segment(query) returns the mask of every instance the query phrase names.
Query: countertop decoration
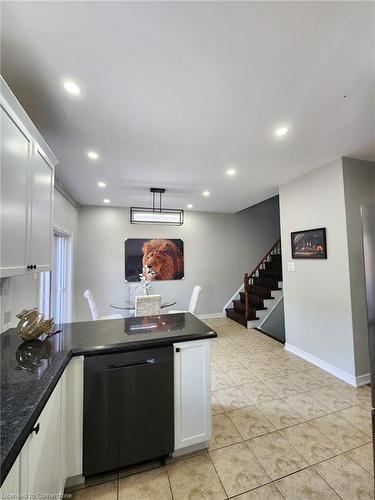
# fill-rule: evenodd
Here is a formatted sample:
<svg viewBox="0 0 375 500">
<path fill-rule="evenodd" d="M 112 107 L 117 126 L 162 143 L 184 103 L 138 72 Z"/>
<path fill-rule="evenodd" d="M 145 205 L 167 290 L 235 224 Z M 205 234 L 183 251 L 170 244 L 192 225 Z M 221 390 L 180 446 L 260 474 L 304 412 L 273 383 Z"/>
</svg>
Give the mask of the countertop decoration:
<svg viewBox="0 0 375 500">
<path fill-rule="evenodd" d="M 38 308 L 34 308 L 27 310 L 22 310 L 17 316 L 20 320 L 16 328 L 16 332 L 22 339 L 27 340 L 32 340 L 37 338 L 44 334 L 48 333 L 53 327 L 54 323 L 52 318 L 46 320 L 43 314 L 39 312 Z"/>
<path fill-rule="evenodd" d="M 143 290 L 143 295 L 149 295 L 152 286 L 150 281 L 142 274 L 139 274 L 140 279 L 140 283 Z"/>
</svg>

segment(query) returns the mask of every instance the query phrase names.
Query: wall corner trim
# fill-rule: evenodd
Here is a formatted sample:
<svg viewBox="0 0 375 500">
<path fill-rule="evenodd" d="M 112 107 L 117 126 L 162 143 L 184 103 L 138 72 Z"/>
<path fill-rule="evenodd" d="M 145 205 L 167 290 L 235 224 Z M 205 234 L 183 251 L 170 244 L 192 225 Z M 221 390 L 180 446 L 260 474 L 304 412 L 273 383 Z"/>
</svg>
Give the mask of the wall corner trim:
<svg viewBox="0 0 375 500">
<path fill-rule="evenodd" d="M 371 374 L 369 373 L 365 373 L 367 374 L 361 375 L 356 377 L 357 387 L 359 387 L 370 384 L 371 382 Z"/>
<path fill-rule="evenodd" d="M 370 374 L 367 374 L 357 377 L 346 372 L 328 363 L 313 355 L 308 353 L 297 347 L 286 342 L 284 349 L 288 351 L 295 354 L 316 366 L 324 370 L 340 379 L 345 382 L 355 387 L 369 383 L 370 379 Z"/>
</svg>

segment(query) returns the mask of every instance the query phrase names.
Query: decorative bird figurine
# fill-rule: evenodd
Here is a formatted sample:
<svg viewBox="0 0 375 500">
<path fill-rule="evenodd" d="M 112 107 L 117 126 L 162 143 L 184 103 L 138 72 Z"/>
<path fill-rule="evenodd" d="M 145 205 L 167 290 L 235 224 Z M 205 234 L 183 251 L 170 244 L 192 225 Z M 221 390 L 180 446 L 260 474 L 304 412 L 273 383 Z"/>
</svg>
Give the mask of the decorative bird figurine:
<svg viewBox="0 0 375 500">
<path fill-rule="evenodd" d="M 45 320 L 44 318 L 44 314 L 40 313 L 37 308 L 27 310 L 22 310 L 17 316 L 20 320 L 17 326 L 16 331 L 17 335 L 18 335 L 25 340 L 30 340 L 35 339 L 39 337 L 44 334 L 48 333 L 52 328 L 54 324 L 53 318 Z"/>
</svg>

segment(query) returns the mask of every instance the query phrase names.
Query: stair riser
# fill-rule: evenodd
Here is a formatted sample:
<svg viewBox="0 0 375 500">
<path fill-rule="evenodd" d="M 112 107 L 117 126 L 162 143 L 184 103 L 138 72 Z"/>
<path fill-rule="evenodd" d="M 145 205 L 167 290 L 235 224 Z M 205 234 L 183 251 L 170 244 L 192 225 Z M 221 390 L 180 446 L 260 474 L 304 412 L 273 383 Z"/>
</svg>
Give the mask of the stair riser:
<svg viewBox="0 0 375 500">
<path fill-rule="evenodd" d="M 237 300 L 236 300 L 234 301 L 233 302 L 233 309 L 237 312 L 244 315 L 245 313 L 245 304 L 244 304 Z M 249 315 L 254 316 L 256 315 L 256 308 L 250 307 L 249 308 Z"/>
<path fill-rule="evenodd" d="M 250 307 L 252 307 L 256 309 L 259 307 L 259 308 L 263 308 L 264 306 L 264 301 L 263 303 L 264 298 L 262 296 L 258 295 L 250 295 L 249 297 L 249 301 Z M 245 304 L 245 294 L 244 292 L 240 292 L 240 300 L 242 304 Z"/>
<path fill-rule="evenodd" d="M 255 277 L 257 278 L 253 278 L 253 284 L 256 286 L 263 286 L 269 288 L 270 290 L 277 289 L 278 287 L 278 281 L 281 281 L 277 279 L 266 278 L 262 277 Z"/>
<path fill-rule="evenodd" d="M 277 270 L 261 270 L 259 273 L 259 277 L 263 278 L 267 278 L 274 279 L 278 281 L 279 281 L 282 279 L 282 275 L 281 271 Z"/>
</svg>

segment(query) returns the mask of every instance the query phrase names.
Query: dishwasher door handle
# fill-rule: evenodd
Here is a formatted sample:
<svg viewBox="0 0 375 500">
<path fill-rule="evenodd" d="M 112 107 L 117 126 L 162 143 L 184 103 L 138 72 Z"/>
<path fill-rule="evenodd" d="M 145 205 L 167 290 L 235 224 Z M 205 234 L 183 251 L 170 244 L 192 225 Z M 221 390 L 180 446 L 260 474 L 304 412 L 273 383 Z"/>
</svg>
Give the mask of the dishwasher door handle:
<svg viewBox="0 0 375 500">
<path fill-rule="evenodd" d="M 150 358 L 150 359 L 138 361 L 139 362 L 126 363 L 119 365 L 109 365 L 108 369 L 106 370 L 113 370 L 127 368 L 138 366 L 146 365 L 151 364 L 155 364 L 156 362 L 155 358 Z"/>
</svg>

